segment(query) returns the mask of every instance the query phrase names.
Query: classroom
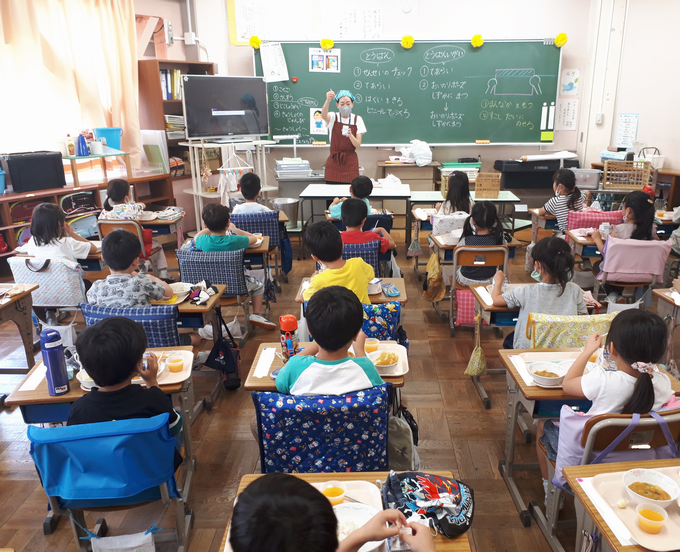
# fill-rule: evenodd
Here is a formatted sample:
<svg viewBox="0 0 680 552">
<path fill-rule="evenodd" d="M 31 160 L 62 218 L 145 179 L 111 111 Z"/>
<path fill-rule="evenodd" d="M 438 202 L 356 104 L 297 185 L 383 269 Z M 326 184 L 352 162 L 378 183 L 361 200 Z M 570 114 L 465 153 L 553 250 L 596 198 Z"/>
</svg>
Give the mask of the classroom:
<svg viewBox="0 0 680 552">
<path fill-rule="evenodd" d="M 680 76 L 673 68 L 679 4 L 672 0 L 356 1 L 337 4 L 296 0 L 0 0 L 0 417 L 0 552 L 113 550 L 238 552 L 242 550 L 574 551 L 676 551 L 680 527 L 680 371 L 674 357 L 680 287 L 680 113 L 672 107 Z"/>
</svg>

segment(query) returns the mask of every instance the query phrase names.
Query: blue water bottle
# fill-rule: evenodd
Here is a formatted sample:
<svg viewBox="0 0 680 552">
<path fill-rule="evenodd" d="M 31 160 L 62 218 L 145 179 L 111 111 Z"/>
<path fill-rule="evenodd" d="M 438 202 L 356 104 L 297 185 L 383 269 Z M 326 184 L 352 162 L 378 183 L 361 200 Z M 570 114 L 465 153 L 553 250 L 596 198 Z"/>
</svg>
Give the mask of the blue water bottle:
<svg viewBox="0 0 680 552">
<path fill-rule="evenodd" d="M 67 372 L 63 345 L 60 333 L 54 330 L 44 329 L 40 335 L 40 339 L 42 354 L 42 360 L 46 367 L 46 372 L 48 391 L 50 396 L 58 396 L 68 393 L 70 389 Z"/>
</svg>

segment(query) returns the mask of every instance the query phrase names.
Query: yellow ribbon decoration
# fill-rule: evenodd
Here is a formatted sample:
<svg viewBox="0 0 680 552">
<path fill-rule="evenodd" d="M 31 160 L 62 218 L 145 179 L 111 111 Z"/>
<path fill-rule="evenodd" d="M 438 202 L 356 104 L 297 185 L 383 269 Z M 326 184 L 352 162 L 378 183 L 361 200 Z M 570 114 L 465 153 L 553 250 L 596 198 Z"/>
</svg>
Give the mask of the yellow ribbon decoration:
<svg viewBox="0 0 680 552">
<path fill-rule="evenodd" d="M 567 42 L 568 38 L 566 33 L 560 33 L 555 37 L 554 42 L 555 46 L 559 48 L 563 47 Z"/>
<path fill-rule="evenodd" d="M 483 38 L 482 38 L 481 34 L 477 34 L 472 37 L 471 44 L 474 48 L 478 48 L 482 46 L 484 42 Z"/>
<path fill-rule="evenodd" d="M 333 48 L 334 44 L 334 41 L 330 39 L 321 39 L 320 44 L 321 48 L 325 50 L 329 50 Z"/>
<path fill-rule="evenodd" d="M 249 43 L 251 47 L 255 49 L 259 49 L 262 43 L 262 40 L 257 36 L 251 36 L 250 40 L 249 38 Z"/>
</svg>

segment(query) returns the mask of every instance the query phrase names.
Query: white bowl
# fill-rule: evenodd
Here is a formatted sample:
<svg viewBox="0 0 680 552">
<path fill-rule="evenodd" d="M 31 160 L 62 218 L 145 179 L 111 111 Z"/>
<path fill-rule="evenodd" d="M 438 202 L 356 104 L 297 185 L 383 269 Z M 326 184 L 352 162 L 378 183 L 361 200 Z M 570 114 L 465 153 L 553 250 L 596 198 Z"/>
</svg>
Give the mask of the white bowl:
<svg viewBox="0 0 680 552">
<path fill-rule="evenodd" d="M 670 505 L 680 497 L 680 486 L 672 479 L 659 471 L 647 469 L 633 469 L 628 471 L 623 475 L 622 479 L 628 494 L 633 502 L 637 504 L 647 502 L 664 508 Z M 657 485 L 672 497 L 668 500 L 655 500 L 638 494 L 632 491 L 628 486 L 636 482 L 642 482 Z"/>
<path fill-rule="evenodd" d="M 96 386 L 94 381 L 87 373 L 84 369 L 82 369 L 76 373 L 76 379 L 80 382 L 81 386 L 86 389 L 91 389 Z"/>
<path fill-rule="evenodd" d="M 399 353 L 395 351 L 389 350 L 379 350 L 370 353 L 366 356 L 374 363 L 379 358 L 382 353 L 387 352 L 396 353 L 399 358 Z M 394 367 L 399 363 L 399 359 L 395 363 L 387 365 L 376 365 L 376 369 L 380 370 Z"/>
<path fill-rule="evenodd" d="M 377 283 L 375 284 L 369 284 L 368 287 L 368 294 L 371 295 L 376 295 L 381 293 L 382 291 L 381 283 Z"/>
<path fill-rule="evenodd" d="M 533 362 L 528 367 L 533 379 L 538 385 L 542 386 L 555 387 L 561 385 L 568 370 L 566 367 L 552 362 Z M 533 372 L 546 370 L 558 374 L 558 377 L 552 378 L 537 375 Z"/>
</svg>

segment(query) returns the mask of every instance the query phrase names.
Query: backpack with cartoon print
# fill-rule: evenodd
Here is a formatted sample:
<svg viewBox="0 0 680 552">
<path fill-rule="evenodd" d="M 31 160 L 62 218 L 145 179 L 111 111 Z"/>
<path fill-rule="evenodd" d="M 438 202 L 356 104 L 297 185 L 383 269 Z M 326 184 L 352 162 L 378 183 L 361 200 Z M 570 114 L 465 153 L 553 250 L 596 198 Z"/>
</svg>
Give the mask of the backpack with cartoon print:
<svg viewBox="0 0 680 552">
<path fill-rule="evenodd" d="M 474 494 L 472 489 L 463 483 L 451 478 L 420 472 L 406 472 L 398 473 L 392 470 L 382 487 L 383 502 L 386 508 L 399 509 L 409 521 L 421 521 L 434 527 L 440 533 L 450 538 L 463 534 L 470 528 L 473 519 L 474 507 Z"/>
</svg>

